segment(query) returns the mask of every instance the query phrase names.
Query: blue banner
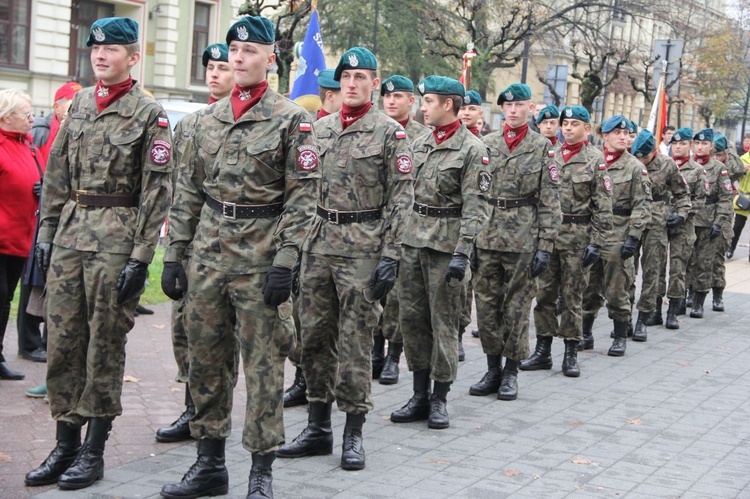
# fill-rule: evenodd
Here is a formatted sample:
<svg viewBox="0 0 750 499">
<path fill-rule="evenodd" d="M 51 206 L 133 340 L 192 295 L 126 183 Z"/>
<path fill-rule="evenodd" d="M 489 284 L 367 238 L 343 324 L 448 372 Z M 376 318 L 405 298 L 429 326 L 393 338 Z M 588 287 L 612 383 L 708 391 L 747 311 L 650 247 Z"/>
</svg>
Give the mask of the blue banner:
<svg viewBox="0 0 750 499">
<path fill-rule="evenodd" d="M 326 64 L 323 49 L 323 44 L 319 26 L 318 11 L 314 10 L 311 15 L 299 57 L 299 64 L 290 98 L 309 110 L 317 110 L 322 106 L 318 94 L 317 76 L 319 72 L 326 68 Z"/>
</svg>

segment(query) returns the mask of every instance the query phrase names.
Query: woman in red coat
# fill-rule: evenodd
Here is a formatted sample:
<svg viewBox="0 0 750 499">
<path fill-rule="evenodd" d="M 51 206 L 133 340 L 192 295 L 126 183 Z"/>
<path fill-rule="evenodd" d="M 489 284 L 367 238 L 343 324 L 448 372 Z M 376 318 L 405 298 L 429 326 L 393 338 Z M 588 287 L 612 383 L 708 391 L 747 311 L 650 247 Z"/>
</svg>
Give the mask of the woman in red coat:
<svg viewBox="0 0 750 499">
<path fill-rule="evenodd" d="M 1 90 L 0 95 L 0 379 L 23 379 L 25 375 L 10 368 L 6 362 L 2 352 L 2 344 L 9 316 L 11 302 L 31 247 L 36 221 L 36 213 L 41 192 L 41 179 L 46 159 L 33 146 L 29 134 L 33 121 L 30 97 L 24 93 L 16 90 Z"/>
</svg>

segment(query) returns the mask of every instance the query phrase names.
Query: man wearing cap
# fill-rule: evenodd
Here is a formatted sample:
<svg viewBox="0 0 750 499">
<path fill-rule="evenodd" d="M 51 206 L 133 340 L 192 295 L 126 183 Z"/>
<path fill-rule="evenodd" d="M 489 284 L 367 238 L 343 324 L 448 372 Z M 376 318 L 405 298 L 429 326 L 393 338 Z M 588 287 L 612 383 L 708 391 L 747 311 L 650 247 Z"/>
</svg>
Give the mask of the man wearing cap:
<svg viewBox="0 0 750 499">
<path fill-rule="evenodd" d="M 463 104 L 459 113 L 459 118 L 466 128 L 473 134 L 478 137 L 481 130 L 479 126 L 479 121 L 483 118 L 482 99 L 479 93 L 473 90 L 468 90 L 465 95 Z"/>
<path fill-rule="evenodd" d="M 171 134 L 166 114 L 158 103 L 147 96 L 130 76 L 130 70 L 140 59 L 137 22 L 127 18 L 107 18 L 94 21 L 87 41 L 97 86 L 79 91 L 50 152 L 42 196 L 42 211 L 35 255 L 42 274 L 46 276 L 46 321 L 49 333 L 48 346 L 47 385 L 50 408 L 57 425 L 57 446 L 43 464 L 26 475 L 26 485 L 58 484 L 62 489 L 81 489 L 104 477 L 103 451 L 114 418 L 122 413 L 120 399 L 124 374 L 126 337 L 134 323 L 133 315 L 171 198 Z M 85 444 L 80 443 L 81 426 L 88 422 Z"/>
<path fill-rule="evenodd" d="M 292 272 L 312 215 L 319 171 L 317 147 L 307 111 L 268 87 L 266 72 L 274 62 L 274 26 L 268 18 L 244 16 L 229 28 L 226 38 L 235 84 L 230 95 L 197 113 L 189 157 L 181 156 L 174 203 L 171 211 L 162 285 L 165 294 L 176 300 L 185 295 L 184 323 L 190 344 L 188 382 L 196 413 L 189 422 L 192 436 L 198 440 L 198 459 L 179 483 L 163 486 L 162 497 L 175 498 L 227 494 L 229 480 L 225 462 L 225 441 L 231 431 L 232 400 L 240 354 L 246 382 L 247 397 L 242 445 L 253 454 L 247 497 L 271 497 L 273 452 L 285 441 L 282 412 L 284 360 L 295 344 L 291 302 Z M 185 251 L 192 242 L 192 252 L 186 270 L 183 266 Z"/>
<path fill-rule="evenodd" d="M 551 350 L 553 336 L 564 338 L 565 352 L 562 368 L 564 376 L 575 377 L 581 376 L 577 360 L 577 347 L 582 335 L 581 309 L 582 305 L 582 296 L 588 282 L 589 274 L 587 268 L 597 261 L 612 228 L 611 192 L 613 187 L 601 153 L 586 141 L 591 129 L 589 112 L 583 106 L 566 106 L 560 114 L 560 123 L 565 141 L 553 156 L 560 184 L 559 191 L 562 221 L 550 259 L 549 270 L 539 275 L 537 299 L 534 315 L 537 334 L 536 348 L 533 354 L 519 365 L 521 370 L 533 370 L 552 369 Z M 560 288 L 562 292 L 563 302 L 560 324 L 557 320 L 555 310 Z"/>
<path fill-rule="evenodd" d="M 191 439 L 189 421 L 195 414 L 195 406 L 191 397 L 188 382 L 189 364 L 188 339 L 184 324 L 184 315 L 185 301 L 184 296 L 172 302 L 172 311 L 171 324 L 173 352 L 178 368 L 176 382 L 185 383 L 185 411 L 171 424 L 156 431 L 157 442 L 176 442 Z M 209 91 L 209 104 L 219 101 L 230 94 L 234 85 L 234 75 L 228 60 L 228 46 L 222 42 L 208 45 L 203 53 L 202 62 L 205 69 L 205 78 Z M 193 143 L 193 132 L 200 113 L 196 112 L 183 117 L 177 124 L 174 130 L 174 164 L 179 165 L 183 159 L 189 159 Z M 191 252 L 189 243 L 184 254 L 183 267 L 187 268 Z"/>
<path fill-rule="evenodd" d="M 558 138 L 557 134 L 559 129 L 560 129 L 559 120 L 560 115 L 559 110 L 555 105 L 550 105 L 543 108 L 538 114 L 534 122 L 538 125 L 540 135 L 548 139 L 553 147 L 557 147 L 558 143 Z"/>
<path fill-rule="evenodd" d="M 503 131 L 490 134 L 483 139 L 489 150 L 493 174 L 492 189 L 484 195 L 484 199 L 490 206 L 490 219 L 476 239 L 477 274 L 474 279 L 478 322 L 483 350 L 487 357 L 488 370 L 479 382 L 471 386 L 469 394 L 479 396 L 494 394 L 501 400 L 516 400 L 518 364 L 529 356 L 528 330 L 531 302 L 536 294 L 536 278 L 548 268 L 562 217 L 559 198 L 559 172 L 552 158 L 554 152 L 549 141 L 528 128 L 528 116 L 532 112 L 531 89 L 527 85 L 515 83 L 500 92 L 497 103 L 501 106 L 506 118 Z M 506 359 L 503 368 L 502 357 Z"/>
<path fill-rule="evenodd" d="M 319 94 L 322 104 L 321 109 L 317 111 L 316 119 L 320 119 L 324 117 L 339 111 L 343 102 L 343 97 L 341 91 L 340 83 L 334 79 L 335 69 L 324 69 L 319 72 L 317 80 L 319 90 Z"/>
<path fill-rule="evenodd" d="M 359 470 L 365 467 L 362 430 L 366 414 L 372 410 L 371 379 L 372 372 L 371 357 L 373 332 L 378 325 L 382 311 L 381 301 L 392 288 L 397 277 L 406 216 L 413 201 L 411 150 L 402 126 L 372 106 L 372 93 L 378 86 L 377 61 L 373 53 L 362 47 L 354 47 L 343 53 L 334 74 L 344 96 L 341 110 L 314 123 L 320 147 L 322 177 L 318 194 L 316 212 L 303 248 L 300 281 L 300 317 L 303 344 L 302 363 L 310 403 L 308 425 L 297 438 L 277 451 L 277 456 L 287 458 L 332 454 L 331 410 L 334 400 L 346 416 L 340 466 L 346 470 Z"/>
<path fill-rule="evenodd" d="M 729 172 L 725 165 L 712 157 L 714 133 L 712 129 L 703 129 L 694 135 L 693 142 L 694 161 L 704 168 L 707 176 L 708 187 L 704 210 L 696 214 L 695 223 L 696 240 L 687 273 L 687 281 L 693 290 L 694 294 L 690 318 L 703 318 L 703 304 L 708 291 L 714 281 L 713 274 L 713 265 L 717 252 L 723 250 L 725 241 L 721 236 L 726 225 L 730 223 L 732 212 L 731 206 L 733 194 L 733 188 Z M 714 289 L 715 296 L 721 297 L 722 289 Z"/>
<path fill-rule="evenodd" d="M 627 150 L 630 151 L 632 147 L 632 145 L 638 134 L 638 125 L 633 121 L 629 119 L 629 127 L 628 125 L 629 134 L 627 142 Z"/>
<path fill-rule="evenodd" d="M 401 423 L 427 419 L 429 428 L 440 429 L 448 428 L 447 395 L 457 373 L 459 315 L 465 299 L 466 286 L 471 277 L 469 261 L 477 234 L 487 220 L 490 207 L 481 197 L 491 191 L 492 178 L 489 169 L 489 154 L 485 145 L 462 125 L 458 115 L 464 99 L 463 85 L 456 80 L 440 76 L 430 76 L 418 82 L 418 90 L 423 97 L 421 109 L 427 124 L 434 127 L 432 133 L 421 136 L 413 145 L 418 174 L 415 181 L 415 200 L 405 233 L 398 296 L 401 308 L 400 323 L 409 370 L 413 372 L 413 396 L 405 406 L 391 414 L 391 422 Z M 430 396 L 431 378 L 435 385 Z"/>
</svg>

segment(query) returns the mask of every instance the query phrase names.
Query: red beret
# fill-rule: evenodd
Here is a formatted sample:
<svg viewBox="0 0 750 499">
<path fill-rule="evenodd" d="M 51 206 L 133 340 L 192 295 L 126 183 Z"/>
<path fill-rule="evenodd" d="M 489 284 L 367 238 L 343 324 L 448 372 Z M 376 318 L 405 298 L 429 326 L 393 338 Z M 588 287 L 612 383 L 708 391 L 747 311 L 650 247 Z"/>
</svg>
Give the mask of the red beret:
<svg viewBox="0 0 750 499">
<path fill-rule="evenodd" d="M 57 89 L 54 98 L 54 103 L 63 98 L 72 99 L 77 92 L 82 89 L 81 83 L 71 81 L 66 83 Z"/>
</svg>

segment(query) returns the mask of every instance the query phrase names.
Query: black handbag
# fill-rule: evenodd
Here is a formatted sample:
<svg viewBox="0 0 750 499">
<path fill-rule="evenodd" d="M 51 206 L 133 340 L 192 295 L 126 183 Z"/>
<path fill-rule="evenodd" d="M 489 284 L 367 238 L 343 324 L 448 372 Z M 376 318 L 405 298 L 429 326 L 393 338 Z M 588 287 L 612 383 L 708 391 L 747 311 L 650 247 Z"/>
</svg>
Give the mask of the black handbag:
<svg viewBox="0 0 750 499">
<path fill-rule="evenodd" d="M 739 209 L 744 211 L 746 210 L 750 210 L 750 197 L 747 196 L 741 193 L 740 193 L 736 196 L 735 200 L 735 204 Z"/>
</svg>

